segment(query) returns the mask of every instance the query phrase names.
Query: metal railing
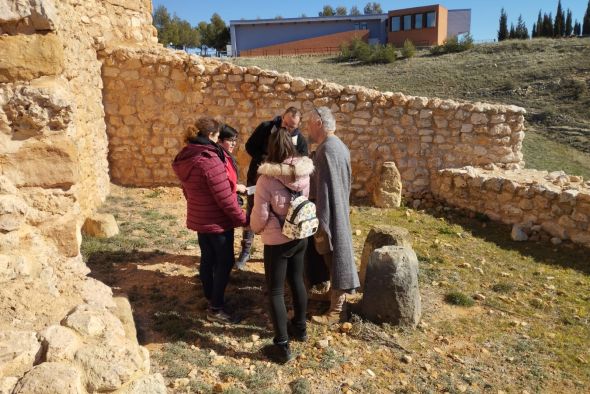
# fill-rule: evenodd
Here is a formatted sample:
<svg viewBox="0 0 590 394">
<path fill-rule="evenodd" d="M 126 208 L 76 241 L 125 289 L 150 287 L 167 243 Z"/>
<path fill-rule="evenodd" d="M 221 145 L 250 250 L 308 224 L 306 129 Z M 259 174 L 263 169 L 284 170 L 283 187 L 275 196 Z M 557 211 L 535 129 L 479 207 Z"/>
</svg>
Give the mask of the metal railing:
<svg viewBox="0 0 590 394">
<path fill-rule="evenodd" d="M 266 49 L 262 48 L 261 49 L 243 50 L 239 52 L 239 56 L 244 57 L 269 56 L 286 56 L 309 55 L 327 55 L 336 54 L 340 53 L 340 47 L 333 47 L 327 46 L 325 47 L 319 47 L 297 48 L 278 48 L 274 49 L 270 48 Z"/>
</svg>

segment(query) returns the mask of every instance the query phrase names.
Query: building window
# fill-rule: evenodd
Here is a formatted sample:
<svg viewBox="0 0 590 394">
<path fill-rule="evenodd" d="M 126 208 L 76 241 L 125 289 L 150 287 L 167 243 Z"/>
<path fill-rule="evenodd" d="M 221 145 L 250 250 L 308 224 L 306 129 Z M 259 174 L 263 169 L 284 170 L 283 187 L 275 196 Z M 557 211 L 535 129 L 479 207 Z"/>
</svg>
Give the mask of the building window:
<svg viewBox="0 0 590 394">
<path fill-rule="evenodd" d="M 417 14 L 413 17 L 415 17 L 414 28 L 417 29 L 422 29 L 423 25 L 423 14 Z"/>
<path fill-rule="evenodd" d="M 366 23 L 358 23 L 358 22 L 354 24 L 354 30 L 367 30 L 368 28 L 368 24 Z"/>
<path fill-rule="evenodd" d="M 436 26 L 436 12 L 428 12 L 426 15 L 426 27 L 430 28 Z"/>
<path fill-rule="evenodd" d="M 405 15 L 403 18 L 403 30 L 406 31 L 411 30 L 412 28 L 412 15 Z"/>
<path fill-rule="evenodd" d="M 395 16 L 391 18 L 391 31 L 394 32 L 399 32 L 401 29 L 401 19 L 399 16 Z"/>
</svg>

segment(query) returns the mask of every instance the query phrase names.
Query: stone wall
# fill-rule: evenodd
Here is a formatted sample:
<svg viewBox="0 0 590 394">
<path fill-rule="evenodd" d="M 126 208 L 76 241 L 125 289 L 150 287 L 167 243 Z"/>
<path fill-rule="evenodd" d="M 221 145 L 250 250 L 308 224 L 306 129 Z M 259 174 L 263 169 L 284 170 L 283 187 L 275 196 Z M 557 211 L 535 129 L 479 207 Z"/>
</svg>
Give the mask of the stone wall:
<svg viewBox="0 0 590 394">
<path fill-rule="evenodd" d="M 102 100 L 102 82 L 97 51 L 107 46 L 127 43 L 153 45 L 156 35 L 151 24 L 151 1 L 0 0 L 0 386 L 3 392 L 88 392 L 121 390 L 127 392 L 165 392 L 161 376 L 146 377 L 149 372 L 149 355 L 136 341 L 133 327 L 125 327 L 122 321 L 133 322 L 128 302 L 113 299 L 111 289 L 86 275 L 89 271 L 79 253 L 81 224 L 106 198 L 109 185 L 106 130 Z"/>
<path fill-rule="evenodd" d="M 244 151 L 244 143 L 258 123 L 278 115 L 288 106 L 295 106 L 307 112 L 314 106 L 329 106 L 337 118 L 339 135 L 351 150 L 354 182 L 354 197 L 363 198 L 369 196 L 379 175 L 381 163 L 394 160 L 401 173 L 405 197 L 415 197 L 429 192 L 431 179 L 439 169 L 491 164 L 508 168 L 519 168 L 522 163 L 521 147 L 523 138 L 524 109 L 516 107 L 407 96 L 399 93 L 381 92 L 357 86 L 344 86 L 319 80 L 310 80 L 252 67 L 248 68 L 158 48 L 117 48 L 103 52 L 104 102 L 109 143 L 109 161 L 112 180 L 123 185 L 151 186 L 177 183 L 169 163 L 183 145 L 183 134 L 186 126 L 202 115 L 214 116 L 240 130 L 240 144 L 237 154 L 243 176 L 250 158 Z"/>
<path fill-rule="evenodd" d="M 443 169 L 432 179 L 432 189 L 434 196 L 450 204 L 476 212 L 484 213 L 492 219 L 510 224 L 518 224 L 523 228 L 529 230 L 542 230 L 560 240 L 569 240 L 590 247 L 590 182 L 584 182 L 581 177 L 567 175 L 561 171 L 552 173 L 534 170 L 505 170 L 467 167 L 460 169 Z"/>
</svg>

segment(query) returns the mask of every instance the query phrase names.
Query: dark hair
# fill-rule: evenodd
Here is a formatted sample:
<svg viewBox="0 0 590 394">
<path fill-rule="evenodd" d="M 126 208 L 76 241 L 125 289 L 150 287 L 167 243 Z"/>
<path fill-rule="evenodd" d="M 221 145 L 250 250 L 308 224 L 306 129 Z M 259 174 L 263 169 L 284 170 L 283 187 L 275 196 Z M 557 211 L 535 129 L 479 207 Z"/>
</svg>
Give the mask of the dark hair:
<svg viewBox="0 0 590 394">
<path fill-rule="evenodd" d="M 217 134 L 220 130 L 220 123 L 214 119 L 209 117 L 201 117 L 192 125 L 188 126 L 186 133 L 186 140 L 190 142 L 191 141 L 195 141 L 198 135 L 203 137 L 208 138 L 213 134 Z"/>
<path fill-rule="evenodd" d="M 279 128 L 278 130 L 270 135 L 268 143 L 268 155 L 266 161 L 272 163 L 281 163 L 287 158 L 296 156 L 297 154 L 296 148 L 292 141 L 291 135 L 287 129 L 283 128 Z"/>
<path fill-rule="evenodd" d="M 293 117 L 297 117 L 301 118 L 301 116 L 302 114 L 300 110 L 296 108 L 291 106 L 292 107 L 289 107 L 284 111 L 283 116 L 287 114 L 291 114 Z"/>
<path fill-rule="evenodd" d="M 226 124 L 222 124 L 220 133 L 219 137 L 219 140 L 222 141 L 235 138 L 238 136 L 238 131 Z"/>
</svg>

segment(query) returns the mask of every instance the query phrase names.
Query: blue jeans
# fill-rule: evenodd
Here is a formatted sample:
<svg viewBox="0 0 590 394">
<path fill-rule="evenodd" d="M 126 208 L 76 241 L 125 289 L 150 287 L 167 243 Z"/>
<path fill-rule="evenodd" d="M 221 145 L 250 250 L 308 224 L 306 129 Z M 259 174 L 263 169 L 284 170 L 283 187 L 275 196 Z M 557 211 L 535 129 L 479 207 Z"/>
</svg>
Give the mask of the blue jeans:
<svg viewBox="0 0 590 394">
<path fill-rule="evenodd" d="M 199 270 L 199 274 L 205 296 L 209 302 L 211 308 L 216 309 L 224 308 L 224 293 L 230 278 L 230 274 L 235 261 L 233 244 L 234 244 L 234 229 L 219 234 L 209 233 L 198 233 L 198 240 L 201 251 L 201 258 Z"/>
</svg>

